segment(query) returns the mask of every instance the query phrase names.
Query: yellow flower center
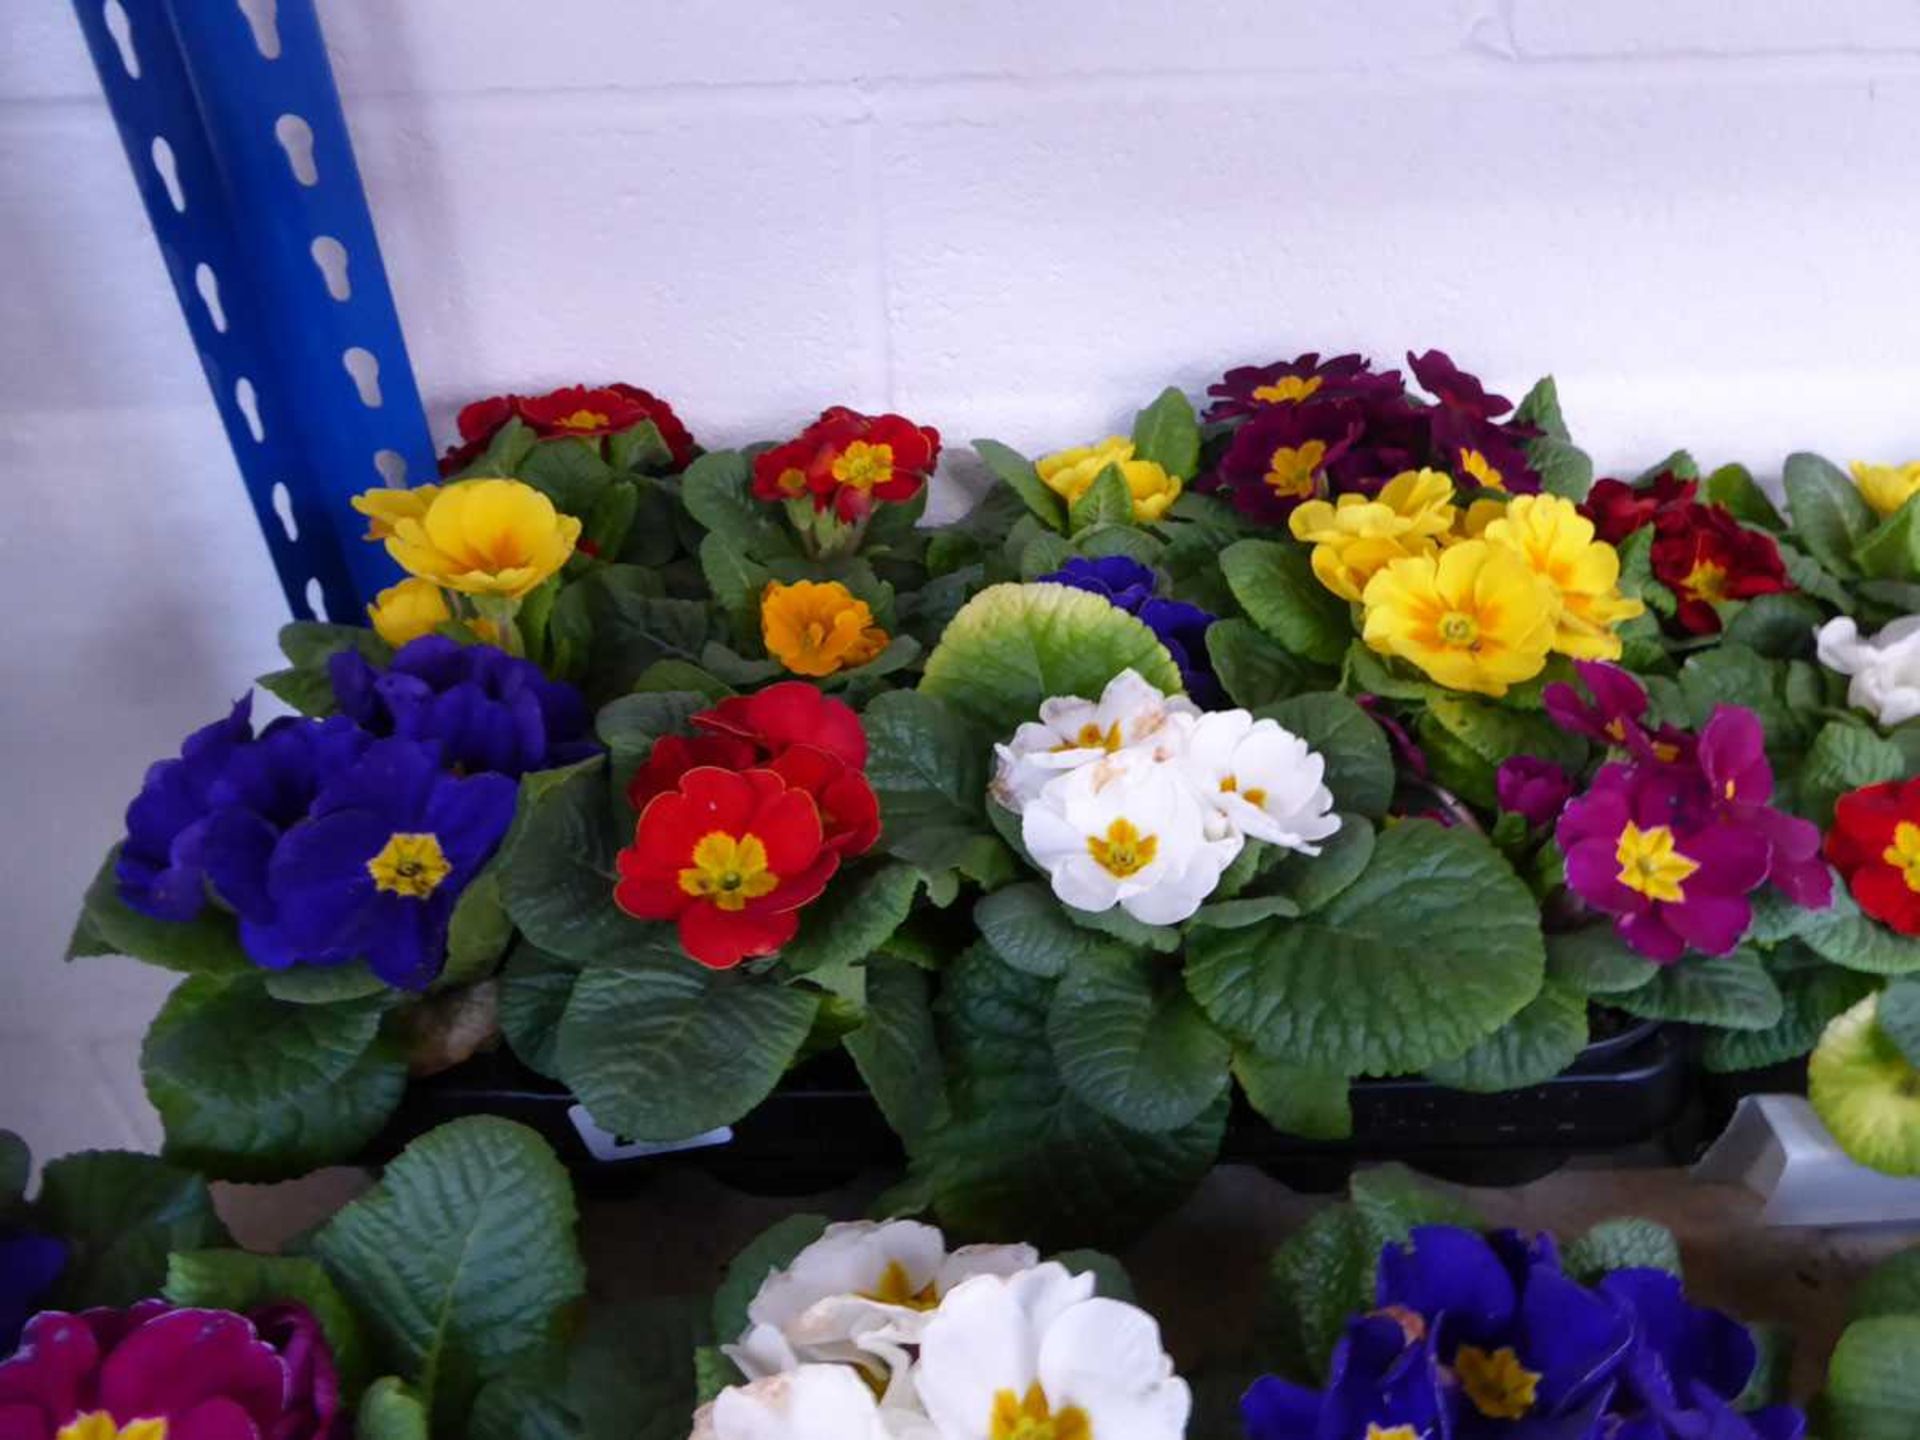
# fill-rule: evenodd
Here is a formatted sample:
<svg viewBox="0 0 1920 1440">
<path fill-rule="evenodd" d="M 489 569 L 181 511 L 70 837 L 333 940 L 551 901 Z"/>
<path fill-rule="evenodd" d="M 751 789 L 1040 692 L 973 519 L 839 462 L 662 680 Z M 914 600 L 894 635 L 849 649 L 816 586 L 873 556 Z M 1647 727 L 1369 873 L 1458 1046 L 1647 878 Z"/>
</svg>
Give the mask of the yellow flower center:
<svg viewBox="0 0 1920 1440">
<path fill-rule="evenodd" d="M 1305 497 L 1314 494 L 1315 477 L 1325 457 L 1327 446 L 1320 440 L 1310 440 L 1298 447 L 1280 446 L 1273 451 L 1264 483 L 1279 495 L 1287 497 Z"/>
<path fill-rule="evenodd" d="M 1492 465 L 1481 451 L 1467 448 L 1460 451 L 1460 468 L 1483 488 L 1501 491 L 1505 490 L 1504 478 L 1501 471 Z"/>
<path fill-rule="evenodd" d="M 989 1440 L 1093 1440 L 1093 1431 L 1088 1415 L 1076 1405 L 1066 1405 L 1055 1413 L 1039 1383 L 1029 1385 L 1024 1398 L 1009 1389 L 998 1390 L 994 1397 L 988 1432 Z"/>
<path fill-rule="evenodd" d="M 1061 753 L 1078 749 L 1101 749 L 1111 754 L 1120 749 L 1122 741 L 1120 725 L 1116 722 L 1103 732 L 1095 722 L 1084 723 L 1074 736 L 1055 745 L 1050 753 Z"/>
<path fill-rule="evenodd" d="M 834 461 L 830 471 L 837 482 L 865 492 L 891 478 L 893 466 L 893 451 L 891 445 L 854 441 Z"/>
<path fill-rule="evenodd" d="M 1219 784 L 1219 792 L 1228 794 L 1239 793 L 1249 803 L 1258 808 L 1264 805 L 1267 794 L 1263 787 L 1250 787 L 1244 791 L 1240 790 L 1237 776 L 1230 774 L 1222 778 Z"/>
<path fill-rule="evenodd" d="M 555 421 L 557 428 L 572 430 L 589 430 L 607 427 L 609 423 L 609 415 L 583 408 Z"/>
<path fill-rule="evenodd" d="M 1412 1425 L 1398 1425 L 1390 1428 L 1382 1427 L 1370 1421 L 1363 1440 L 1423 1440 L 1422 1436 L 1416 1432 Z"/>
<path fill-rule="evenodd" d="M 1920 824 L 1902 820 L 1896 825 L 1893 842 L 1883 853 L 1882 858 L 1887 864 L 1900 871 L 1909 890 L 1920 892 Z"/>
<path fill-rule="evenodd" d="M 107 1411 L 92 1411 L 79 1416 L 56 1431 L 55 1440 L 167 1440 L 168 1422 L 163 1418 L 133 1420 L 123 1427 L 119 1426 Z"/>
<path fill-rule="evenodd" d="M 452 868 L 435 835 L 428 833 L 394 833 L 380 852 L 366 862 L 366 867 L 378 890 L 414 899 L 426 899 L 446 879 Z"/>
<path fill-rule="evenodd" d="M 860 1293 L 866 1298 L 885 1304 L 898 1306 L 924 1312 L 934 1309 L 938 1303 L 935 1286 L 931 1281 L 925 1286 L 915 1290 L 904 1266 L 898 1260 L 891 1260 L 887 1265 L 873 1288 Z"/>
<path fill-rule="evenodd" d="M 1258 387 L 1252 393 L 1252 398 L 1263 403 L 1277 404 L 1303 401 L 1316 393 L 1323 386 L 1322 378 L 1317 376 L 1284 376 L 1272 383 Z"/>
<path fill-rule="evenodd" d="M 787 467 L 776 478 L 776 487 L 784 494 L 790 497 L 796 497 L 805 493 L 808 487 L 807 476 L 802 469 L 795 467 Z"/>
<path fill-rule="evenodd" d="M 1682 589 L 1691 597 L 1718 603 L 1727 599 L 1727 573 L 1724 567 L 1710 561 L 1701 560 L 1696 562 L 1681 582 Z"/>
<path fill-rule="evenodd" d="M 1442 643 L 1452 648 L 1471 650 L 1477 646 L 1480 638 L 1480 625 L 1476 616 L 1460 611 L 1449 611 L 1442 616 L 1437 623 L 1436 629 Z"/>
<path fill-rule="evenodd" d="M 1490 1353 L 1470 1345 L 1462 1345 L 1455 1354 L 1454 1367 L 1471 1402 L 1483 1416 L 1500 1419 L 1523 1418 L 1534 1406 L 1540 1373 L 1526 1370 L 1511 1347 L 1502 1347 Z"/>
<path fill-rule="evenodd" d="M 1625 727 L 1622 718 L 1616 717 L 1607 721 L 1603 728 L 1604 734 L 1616 745 L 1624 745 L 1626 741 Z"/>
<path fill-rule="evenodd" d="M 678 884 L 685 894 L 708 899 L 721 910 L 733 912 L 743 909 L 749 900 L 760 898 L 777 888 L 780 879 L 769 868 L 765 844 L 752 832 L 737 837 L 719 830 L 702 836 L 693 849 L 691 865 L 678 871 Z"/>
<path fill-rule="evenodd" d="M 1104 837 L 1092 836 L 1087 839 L 1087 850 L 1099 865 L 1117 878 L 1129 877 L 1153 863 L 1157 853 L 1157 835 L 1143 835 L 1127 818 L 1121 817 L 1111 823 Z"/>
<path fill-rule="evenodd" d="M 1643 831 L 1630 820 L 1621 833 L 1615 853 L 1620 867 L 1617 879 L 1629 888 L 1658 902 L 1681 903 L 1684 899 L 1683 882 L 1700 868 L 1697 862 L 1676 851 L 1673 833 L 1668 826 L 1653 826 Z"/>
</svg>

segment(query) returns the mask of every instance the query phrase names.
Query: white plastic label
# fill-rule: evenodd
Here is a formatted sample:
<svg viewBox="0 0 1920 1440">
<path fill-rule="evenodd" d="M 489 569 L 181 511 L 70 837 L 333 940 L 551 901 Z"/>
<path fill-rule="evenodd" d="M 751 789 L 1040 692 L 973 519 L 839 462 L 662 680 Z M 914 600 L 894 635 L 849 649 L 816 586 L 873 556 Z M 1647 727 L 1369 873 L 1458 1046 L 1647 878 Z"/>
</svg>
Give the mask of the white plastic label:
<svg viewBox="0 0 1920 1440">
<path fill-rule="evenodd" d="M 661 1142 L 629 1139 L 609 1131 L 595 1123 L 583 1105 L 576 1104 L 568 1110 L 568 1117 L 594 1159 L 602 1161 L 621 1161 L 728 1144 L 734 1136 L 730 1127 L 723 1127 L 679 1141 Z"/>
</svg>

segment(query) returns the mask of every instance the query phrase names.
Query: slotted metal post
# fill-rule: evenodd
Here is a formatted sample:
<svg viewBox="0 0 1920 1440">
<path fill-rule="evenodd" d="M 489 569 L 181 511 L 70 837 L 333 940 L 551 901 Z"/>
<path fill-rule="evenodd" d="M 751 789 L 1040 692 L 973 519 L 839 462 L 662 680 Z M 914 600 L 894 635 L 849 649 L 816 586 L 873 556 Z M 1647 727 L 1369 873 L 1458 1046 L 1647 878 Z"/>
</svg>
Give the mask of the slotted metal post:
<svg viewBox="0 0 1920 1440">
<path fill-rule="evenodd" d="M 313 4 L 306 0 L 75 0 L 75 8 L 147 212 L 266 543 L 295 616 L 355 622 L 373 593 L 399 576 L 381 547 L 367 544 L 350 496 L 380 483 L 426 483 L 435 473 L 434 453 Z"/>
</svg>

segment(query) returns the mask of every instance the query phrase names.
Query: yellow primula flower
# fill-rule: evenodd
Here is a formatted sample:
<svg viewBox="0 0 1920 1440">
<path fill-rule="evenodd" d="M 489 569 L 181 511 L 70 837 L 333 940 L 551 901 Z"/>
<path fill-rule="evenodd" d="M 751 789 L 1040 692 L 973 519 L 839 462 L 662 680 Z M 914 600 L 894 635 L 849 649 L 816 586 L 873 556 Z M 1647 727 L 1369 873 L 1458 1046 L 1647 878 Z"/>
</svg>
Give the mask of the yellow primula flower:
<svg viewBox="0 0 1920 1440">
<path fill-rule="evenodd" d="M 1130 491 L 1135 519 L 1145 522 L 1157 521 L 1181 494 L 1184 482 L 1158 463 L 1134 458 L 1134 444 L 1124 436 L 1110 436 L 1096 444 L 1068 449 L 1039 459 L 1034 466 L 1043 483 L 1071 504 L 1081 498 L 1109 465 L 1117 466 Z"/>
<path fill-rule="evenodd" d="M 1444 687 L 1497 697 L 1542 672 L 1554 640 L 1561 602 L 1553 587 L 1535 573 L 1516 551 L 1482 540 L 1468 540 L 1436 554 L 1396 560 L 1370 579 L 1364 594 L 1363 639 L 1374 651 L 1406 659 Z"/>
<path fill-rule="evenodd" d="M 1444 474 L 1433 470 L 1406 471 L 1395 477 L 1373 498 L 1350 494 L 1339 496 L 1336 504 L 1317 500 L 1298 505 L 1288 520 L 1294 536 L 1315 546 L 1310 562 L 1316 576 L 1329 590 L 1349 601 L 1358 602 L 1372 577 L 1395 560 L 1432 553 L 1455 521 L 1452 481 Z"/>
<path fill-rule="evenodd" d="M 1481 538 L 1489 525 L 1506 514 L 1507 506 L 1505 501 L 1488 497 L 1473 500 L 1457 517 L 1451 539 L 1456 540 Z"/>
<path fill-rule="evenodd" d="M 572 553 L 580 534 L 581 520 L 559 513 L 543 493 L 515 479 L 479 478 L 439 487 L 420 515 L 396 518 L 385 544 L 392 557 L 411 574 L 463 594 L 520 599 L 560 569 Z"/>
<path fill-rule="evenodd" d="M 440 487 L 436 485 L 425 485 L 408 489 L 381 488 L 370 491 L 352 498 L 352 507 L 369 518 L 368 540 L 384 540 L 393 534 L 396 524 L 403 519 L 420 519 L 439 493 Z"/>
<path fill-rule="evenodd" d="M 1561 601 L 1553 649 L 1575 660 L 1618 660 L 1623 644 L 1613 627 L 1644 613 L 1643 603 L 1619 593 L 1620 561 L 1615 548 L 1595 538 L 1595 526 L 1567 499 L 1549 494 L 1514 498 L 1502 516 L 1484 525 L 1484 540 L 1518 553 L 1535 573 L 1554 587 Z"/>
<path fill-rule="evenodd" d="M 761 614 L 763 639 L 769 654 L 793 673 L 818 678 L 868 663 L 887 646 L 890 637 L 875 624 L 869 607 L 839 582 L 799 582 L 787 584 L 771 581 L 762 593 Z"/>
<path fill-rule="evenodd" d="M 450 622 L 453 617 L 442 590 L 431 581 L 419 578 L 409 578 L 379 592 L 368 610 L 370 622 L 381 639 L 396 649 L 415 639 L 435 632 L 440 625 Z"/>
<path fill-rule="evenodd" d="M 1855 460 L 1850 468 L 1862 496 L 1873 510 L 1883 518 L 1890 516 L 1920 489 L 1920 460 L 1900 465 L 1881 465 Z"/>
</svg>

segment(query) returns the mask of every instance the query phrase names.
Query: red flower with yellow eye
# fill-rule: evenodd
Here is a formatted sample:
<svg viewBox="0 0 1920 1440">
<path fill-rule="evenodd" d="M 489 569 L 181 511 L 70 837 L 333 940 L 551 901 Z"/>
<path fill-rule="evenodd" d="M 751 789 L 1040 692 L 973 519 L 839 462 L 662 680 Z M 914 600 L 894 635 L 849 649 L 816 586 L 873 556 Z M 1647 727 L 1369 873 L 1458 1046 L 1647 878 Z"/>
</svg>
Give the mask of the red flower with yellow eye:
<svg viewBox="0 0 1920 1440">
<path fill-rule="evenodd" d="M 1840 797 L 1824 847 L 1826 857 L 1841 873 L 1863 912 L 1904 935 L 1920 935 L 1920 779 L 1869 785 Z"/>
<path fill-rule="evenodd" d="M 838 866 L 841 853 L 827 845 L 820 810 L 811 794 L 770 769 L 737 772 L 701 765 L 684 773 L 676 789 L 654 796 L 640 816 L 633 845 L 619 852 L 614 899 L 621 909 L 639 919 L 676 921 L 682 947 L 696 962 L 713 969 L 729 969 L 747 959 L 774 954 L 797 934 L 799 910 L 818 897 Z"/>
<path fill-rule="evenodd" d="M 938 432 L 895 414 L 868 416 L 844 407 L 832 407 L 794 439 L 760 454 L 754 462 L 753 492 L 757 498 L 772 502 L 810 498 L 816 512 L 831 508 L 839 519 L 853 523 L 865 517 L 876 503 L 902 503 L 917 495 L 935 468 L 940 446 Z"/>
<path fill-rule="evenodd" d="M 1655 538 L 1650 552 L 1654 576 L 1673 591 L 1679 602 L 1674 619 L 1688 633 L 1699 635 L 1718 633 L 1722 624 L 1716 603 L 1792 590 L 1780 553 L 1773 539 L 1744 527 L 1727 510 L 1717 505 L 1688 503 L 1664 506 L 1654 518 Z"/>
<path fill-rule="evenodd" d="M 623 432 L 647 421 L 653 422 L 672 457 L 673 469 L 683 469 L 692 459 L 695 442 L 668 403 L 641 388 L 620 382 L 602 387 L 568 386 L 537 396 L 501 395 L 474 402 L 460 411 L 456 422 L 461 441 L 444 455 L 439 465 L 442 475 L 456 474 L 483 453 L 494 435 L 512 419 L 519 418 L 540 438 L 566 436 L 593 439 Z"/>
<path fill-rule="evenodd" d="M 856 712 L 843 702 L 827 696 L 805 681 L 783 681 L 746 696 L 729 697 L 710 710 L 693 715 L 692 722 L 700 731 L 742 739 L 753 744 L 764 759 L 795 745 L 803 745 L 827 752 L 855 770 L 863 770 L 867 759 L 867 739 Z"/>
</svg>

